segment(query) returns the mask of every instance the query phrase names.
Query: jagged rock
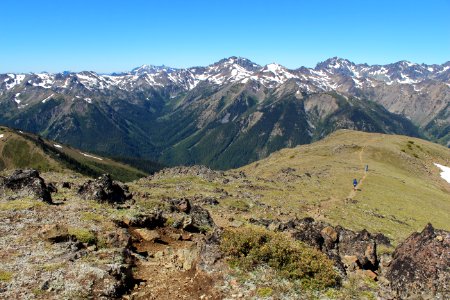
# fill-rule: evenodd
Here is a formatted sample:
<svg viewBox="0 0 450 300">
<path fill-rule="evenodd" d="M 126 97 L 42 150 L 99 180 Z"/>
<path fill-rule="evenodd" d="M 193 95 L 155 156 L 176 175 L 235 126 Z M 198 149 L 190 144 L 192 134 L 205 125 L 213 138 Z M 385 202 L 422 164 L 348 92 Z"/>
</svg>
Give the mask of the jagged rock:
<svg viewBox="0 0 450 300">
<path fill-rule="evenodd" d="M 207 210 L 199 206 L 193 205 L 188 216 L 186 216 L 183 222 L 183 229 L 187 231 L 194 232 L 204 232 L 215 227 L 215 223 Z"/>
<path fill-rule="evenodd" d="M 310 218 L 306 218 L 296 222 L 295 227 L 296 231 L 292 233 L 293 238 L 304 242 L 320 250 L 321 250 L 324 243 L 324 239 L 321 233 L 321 228 L 315 224 L 314 219 Z"/>
<path fill-rule="evenodd" d="M 214 267 L 215 263 L 219 261 L 222 257 L 222 252 L 220 249 L 220 244 L 223 232 L 221 228 L 216 227 L 213 232 L 212 232 L 205 237 L 204 242 L 200 245 L 201 247 L 199 253 L 199 265 L 203 270 L 211 271 Z"/>
<path fill-rule="evenodd" d="M 45 202 L 50 203 L 52 202 L 51 194 L 43 178 L 41 178 L 37 170 L 29 169 L 23 170 L 19 169 L 14 171 L 12 175 L 7 177 L 2 177 L 0 180 L 0 185 L 4 187 L 13 191 L 19 192 L 21 194 L 26 194 L 31 195 Z"/>
<path fill-rule="evenodd" d="M 165 226 L 164 225 L 164 224 L 166 220 L 163 216 L 162 211 L 158 210 L 151 213 L 144 214 L 140 214 L 136 215 L 129 219 L 125 219 L 123 222 L 128 226 L 142 228 L 155 229 L 153 228 Z"/>
<path fill-rule="evenodd" d="M 47 225 L 41 230 L 41 234 L 42 238 L 53 243 L 65 242 L 70 240 L 70 236 L 67 227 L 63 225 L 57 224 L 53 224 L 51 225 Z"/>
<path fill-rule="evenodd" d="M 376 253 L 376 243 L 373 237 L 365 229 L 359 232 L 355 232 L 343 228 L 338 225 L 337 230 L 339 234 L 339 252 L 340 256 L 347 255 L 351 256 L 355 256 L 358 258 L 358 262 L 363 269 L 376 270 L 378 267 L 378 261 Z"/>
<path fill-rule="evenodd" d="M 55 184 L 51 182 L 47 184 L 48 191 L 51 193 L 57 193 L 58 191 L 58 190 Z"/>
<path fill-rule="evenodd" d="M 450 232 L 443 230 L 434 229 L 432 225 L 428 224 L 421 233 L 414 233 L 398 246 L 394 252 L 392 261 L 386 275 L 387 278 L 390 282 L 392 290 L 401 298 L 418 297 L 441 299 L 448 297 L 450 289 L 450 274 L 449 270 L 450 262 Z"/>
<path fill-rule="evenodd" d="M 161 237 L 159 233 L 155 230 L 150 230 L 143 228 L 138 228 L 140 229 L 136 229 L 135 231 L 142 240 L 152 242 L 158 241 Z"/>
<path fill-rule="evenodd" d="M 78 193 L 83 199 L 89 199 L 96 200 L 101 202 L 116 203 L 122 203 L 126 200 L 131 199 L 132 196 L 129 192 L 127 186 L 120 183 L 112 180 L 110 174 L 104 174 L 94 181 L 90 180 L 85 183 L 79 188 Z"/>
<path fill-rule="evenodd" d="M 131 243 L 131 237 L 127 230 L 122 228 L 118 228 L 113 231 L 105 232 L 101 237 L 105 244 L 110 247 L 121 248 L 127 248 Z"/>
<path fill-rule="evenodd" d="M 169 201 L 172 206 L 173 206 L 173 210 L 178 212 L 189 213 L 191 209 L 191 205 L 189 200 L 185 198 L 180 198 L 182 199 L 170 199 Z"/>
</svg>

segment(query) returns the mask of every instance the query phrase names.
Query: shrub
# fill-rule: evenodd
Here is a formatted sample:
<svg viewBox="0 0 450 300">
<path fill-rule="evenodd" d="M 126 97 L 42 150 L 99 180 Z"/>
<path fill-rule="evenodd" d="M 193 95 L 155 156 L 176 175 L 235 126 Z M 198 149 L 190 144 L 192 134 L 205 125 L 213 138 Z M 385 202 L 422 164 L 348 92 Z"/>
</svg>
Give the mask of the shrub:
<svg viewBox="0 0 450 300">
<path fill-rule="evenodd" d="M 0 281 L 9 281 L 12 279 L 12 275 L 14 275 L 10 272 L 2 270 L 0 270 Z"/>
<path fill-rule="evenodd" d="M 74 236 L 77 240 L 83 243 L 92 244 L 96 244 L 97 240 L 96 236 L 95 235 L 92 231 L 82 228 L 69 228 L 68 230 L 70 235 Z"/>
<path fill-rule="evenodd" d="M 229 201 L 228 206 L 231 208 L 241 211 L 248 211 L 250 207 L 250 206 L 246 201 L 239 199 L 233 199 Z"/>
<path fill-rule="evenodd" d="M 230 229 L 224 231 L 221 243 L 221 249 L 225 255 L 229 257 L 231 264 L 248 270 L 252 270 L 260 264 L 264 264 L 276 270 L 278 274 L 282 277 L 301 281 L 303 288 L 316 288 L 320 289 L 335 286 L 338 282 L 338 276 L 333 267 L 333 263 L 322 252 L 293 239 L 287 237 L 281 233 L 274 233 L 264 229 L 249 227 L 244 228 Z"/>
</svg>

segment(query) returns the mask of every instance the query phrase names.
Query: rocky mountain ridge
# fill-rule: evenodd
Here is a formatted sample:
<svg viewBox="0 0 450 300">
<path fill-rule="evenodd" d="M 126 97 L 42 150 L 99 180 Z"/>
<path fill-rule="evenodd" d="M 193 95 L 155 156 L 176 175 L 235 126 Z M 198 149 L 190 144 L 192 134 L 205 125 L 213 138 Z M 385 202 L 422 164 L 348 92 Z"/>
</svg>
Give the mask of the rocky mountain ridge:
<svg viewBox="0 0 450 300">
<path fill-rule="evenodd" d="M 337 129 L 344 128 L 374 132 L 393 133 L 415 136 L 422 135 L 446 145 L 450 140 L 450 80 L 450 62 L 440 65 L 415 64 L 404 61 L 387 65 L 355 64 L 347 60 L 334 57 L 318 64 L 315 68 L 288 69 L 278 64 L 258 65 L 245 58 L 231 57 L 208 66 L 182 69 L 144 65 L 126 73 L 103 75 L 88 71 L 76 73 L 0 74 L 0 123 L 33 132 L 87 151 L 93 151 L 102 155 L 145 157 L 171 165 L 199 163 L 222 169 L 239 166 L 264 157 L 276 150 L 318 140 Z M 250 140 L 250 146 L 245 145 Z"/>
</svg>

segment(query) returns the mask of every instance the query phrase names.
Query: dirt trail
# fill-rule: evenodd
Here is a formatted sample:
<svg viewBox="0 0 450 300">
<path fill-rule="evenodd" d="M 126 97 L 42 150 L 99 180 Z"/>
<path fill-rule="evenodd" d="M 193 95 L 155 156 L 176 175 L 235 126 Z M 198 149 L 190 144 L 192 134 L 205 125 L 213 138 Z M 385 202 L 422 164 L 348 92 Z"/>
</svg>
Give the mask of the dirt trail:
<svg viewBox="0 0 450 300">
<path fill-rule="evenodd" d="M 147 231 L 159 237 L 154 240 L 144 240 L 138 229 L 131 228 L 130 232 L 133 238 L 133 245 L 135 248 L 136 265 L 133 271 L 133 276 L 135 280 L 135 286 L 129 294 L 123 297 L 125 299 L 159 299 L 163 300 L 182 299 L 222 299 L 221 295 L 213 288 L 217 279 L 206 273 L 197 269 L 196 265 L 199 250 L 196 241 L 197 235 L 173 229 L 165 228 Z"/>
<path fill-rule="evenodd" d="M 358 154 L 359 159 L 361 166 L 362 169 L 364 173 L 362 177 L 358 180 L 358 185 L 357 183 L 356 189 L 352 189 L 346 199 L 352 199 L 356 196 L 356 192 L 360 189 L 364 182 L 368 174 L 369 173 L 365 171 L 365 165 L 366 165 L 363 160 L 363 157 L 364 151 L 367 147 L 368 145 L 373 143 L 378 138 L 374 138 L 370 140 L 361 148 L 361 149 Z"/>
<path fill-rule="evenodd" d="M 343 201 L 351 201 L 355 197 L 357 192 L 361 187 L 366 179 L 368 174 L 365 170 L 365 165 L 363 158 L 364 152 L 367 147 L 375 142 L 378 138 L 373 138 L 366 142 L 358 153 L 359 162 L 360 162 L 363 175 L 358 181 L 358 184 L 355 191 L 353 188 L 348 195 Z M 318 207 L 308 213 L 315 219 L 319 219 L 319 220 L 324 218 L 323 212 L 338 202 L 342 201 L 342 199 L 332 197 L 328 200 L 322 201 Z"/>
</svg>

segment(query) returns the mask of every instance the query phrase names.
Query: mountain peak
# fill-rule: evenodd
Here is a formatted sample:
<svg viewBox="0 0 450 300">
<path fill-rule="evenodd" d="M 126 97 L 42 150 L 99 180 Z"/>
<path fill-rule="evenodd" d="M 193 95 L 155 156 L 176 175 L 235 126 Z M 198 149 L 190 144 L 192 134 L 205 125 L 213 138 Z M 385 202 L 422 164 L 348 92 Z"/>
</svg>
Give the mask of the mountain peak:
<svg viewBox="0 0 450 300">
<path fill-rule="evenodd" d="M 231 56 L 231 57 L 223 59 L 212 65 L 222 65 L 226 66 L 235 64 L 240 66 L 250 71 L 254 71 L 262 67 L 248 59 L 243 57 Z"/>
<path fill-rule="evenodd" d="M 153 74 L 158 72 L 162 70 L 174 70 L 174 68 L 168 67 L 164 65 L 159 66 L 143 64 L 139 67 L 137 67 L 131 70 L 130 73 L 134 75 Z"/>
</svg>

